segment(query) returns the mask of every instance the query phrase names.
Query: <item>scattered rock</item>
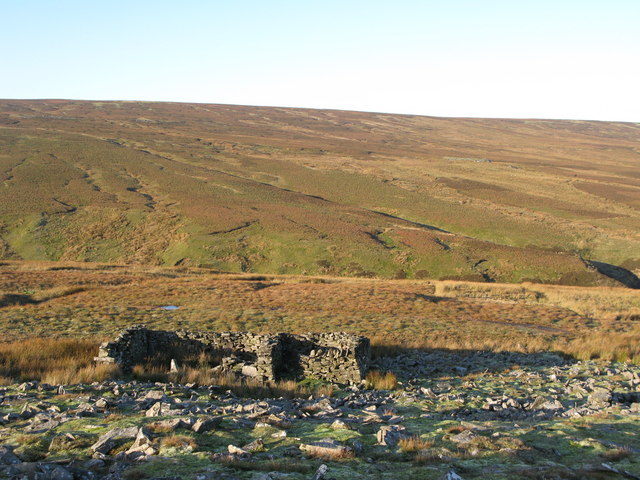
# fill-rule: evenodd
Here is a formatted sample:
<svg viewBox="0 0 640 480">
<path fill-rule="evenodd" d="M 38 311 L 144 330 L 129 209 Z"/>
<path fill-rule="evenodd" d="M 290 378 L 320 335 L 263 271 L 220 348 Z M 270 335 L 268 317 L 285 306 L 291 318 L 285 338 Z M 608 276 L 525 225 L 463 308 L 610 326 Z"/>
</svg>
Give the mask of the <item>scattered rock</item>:
<svg viewBox="0 0 640 480">
<path fill-rule="evenodd" d="M 231 454 L 241 456 L 248 456 L 249 452 L 243 449 L 229 443 L 228 448 L 228 452 Z"/>
<path fill-rule="evenodd" d="M 350 430 L 351 428 L 350 426 L 343 421 L 339 419 L 336 419 L 330 426 L 331 429 L 336 430 Z"/>
<path fill-rule="evenodd" d="M 67 469 L 59 465 L 57 465 L 52 467 L 48 474 L 48 478 L 51 480 L 74 480 L 74 474 Z"/>
<path fill-rule="evenodd" d="M 151 446 L 151 439 L 143 428 L 140 428 L 136 436 L 134 443 L 125 453 L 125 454 L 129 460 L 139 460 L 143 457 L 157 454 L 157 450 Z"/>
<path fill-rule="evenodd" d="M 262 439 L 261 438 L 257 438 L 257 439 L 249 443 L 242 447 L 242 449 L 247 451 L 248 452 L 252 453 L 262 451 L 264 451 L 264 443 Z"/>
<path fill-rule="evenodd" d="M 192 427 L 191 427 L 194 432 L 199 433 L 203 433 L 212 430 L 219 425 L 222 421 L 222 417 L 204 417 L 196 420 Z"/>
<path fill-rule="evenodd" d="M 326 474 L 328 470 L 328 468 L 325 464 L 321 464 L 315 473 L 311 480 L 324 480 Z"/>
<path fill-rule="evenodd" d="M 99 459 L 90 459 L 83 463 L 83 467 L 89 470 L 100 469 L 104 467 L 105 466 L 105 462 L 103 460 Z"/>
<path fill-rule="evenodd" d="M 300 444 L 299 448 L 303 452 L 314 457 L 339 458 L 343 458 L 353 455 L 353 450 L 349 447 L 345 446 L 332 439 L 324 439 L 320 441 L 307 444 Z"/>
<path fill-rule="evenodd" d="M 612 395 L 610 391 L 606 389 L 602 388 L 597 388 L 590 394 L 589 394 L 587 403 L 593 408 L 600 409 L 604 408 L 610 405 L 612 401 Z"/>
<path fill-rule="evenodd" d="M 477 436 L 470 430 L 466 430 L 453 436 L 449 438 L 453 442 L 460 445 L 468 445 Z"/>
<path fill-rule="evenodd" d="M 148 427 L 155 431 L 166 432 L 172 432 L 179 428 L 191 428 L 194 423 L 194 419 L 187 417 L 183 418 L 174 418 L 163 420 L 157 421 L 149 424 Z"/>
<path fill-rule="evenodd" d="M 21 463 L 21 460 L 15 455 L 10 447 L 6 446 L 0 446 L 0 464 L 5 465 L 13 465 Z"/>
<path fill-rule="evenodd" d="M 458 475 L 455 471 L 451 470 L 450 470 L 439 479 L 442 480 L 464 480 L 463 478 Z"/>
<path fill-rule="evenodd" d="M 150 417 L 160 416 L 162 415 L 163 407 L 163 403 L 159 401 L 155 403 L 145 412 L 145 416 Z M 167 405 L 169 408 L 171 407 Z"/>
<path fill-rule="evenodd" d="M 134 426 L 135 427 L 119 428 L 111 430 L 100 437 L 97 442 L 92 445 L 91 449 L 95 452 L 106 454 L 108 453 L 119 444 L 129 439 L 136 438 L 140 429 Z"/>
<path fill-rule="evenodd" d="M 405 427 L 400 425 L 388 425 L 380 428 L 376 434 L 376 437 L 379 445 L 384 445 L 390 447 L 395 447 L 402 438 L 405 438 L 410 436 Z"/>
</svg>

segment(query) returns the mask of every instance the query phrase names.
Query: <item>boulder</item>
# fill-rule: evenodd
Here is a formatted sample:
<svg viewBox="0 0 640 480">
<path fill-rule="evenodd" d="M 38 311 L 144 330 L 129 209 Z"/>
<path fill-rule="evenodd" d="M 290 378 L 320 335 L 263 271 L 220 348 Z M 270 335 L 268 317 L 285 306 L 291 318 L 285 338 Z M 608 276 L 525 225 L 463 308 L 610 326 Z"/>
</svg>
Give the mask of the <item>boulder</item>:
<svg viewBox="0 0 640 480">
<path fill-rule="evenodd" d="M 113 429 L 101 436 L 96 443 L 91 446 L 91 449 L 95 452 L 106 454 L 118 445 L 129 439 L 136 438 L 140 429 L 134 426 L 132 427 Z"/>
<path fill-rule="evenodd" d="M 327 472 L 328 471 L 328 467 L 323 464 L 319 466 L 319 467 L 315 473 L 311 480 L 324 480 Z"/>
<path fill-rule="evenodd" d="M 174 418 L 163 420 L 156 421 L 148 425 L 150 428 L 155 431 L 172 432 L 179 428 L 191 428 L 194 422 L 192 418 L 186 417 L 182 418 Z"/>
<path fill-rule="evenodd" d="M 145 412 L 145 416 L 150 417 L 160 416 L 162 415 L 163 407 L 163 403 L 159 401 L 157 402 L 156 402 Z"/>
<path fill-rule="evenodd" d="M 197 419 L 191 428 L 194 432 L 199 433 L 203 433 L 212 430 L 219 425 L 222 421 L 222 417 L 204 417 Z"/>
<path fill-rule="evenodd" d="M 451 470 L 450 470 L 441 477 L 440 476 L 440 480 L 463 480 L 463 478 L 458 475 L 455 471 Z"/>
<path fill-rule="evenodd" d="M 228 452 L 233 455 L 244 456 L 248 456 L 249 452 L 243 449 L 229 443 L 228 448 Z"/>
<path fill-rule="evenodd" d="M 596 388 L 588 397 L 588 404 L 593 407 L 598 408 L 602 408 L 606 407 L 610 405 L 612 401 L 612 395 L 610 391 L 606 389 L 602 388 Z"/>
<path fill-rule="evenodd" d="M 302 443 L 299 447 L 301 451 L 311 456 L 317 457 L 336 458 L 341 458 L 350 456 L 353 454 L 353 450 L 349 447 L 343 445 L 332 439 L 323 439 L 323 440 L 306 444 Z"/>
<path fill-rule="evenodd" d="M 21 463 L 21 460 L 15 455 L 10 447 L 4 446 L 0 446 L 0 465 L 13 465 Z"/>
<path fill-rule="evenodd" d="M 471 430 L 466 430 L 453 436 L 449 439 L 453 442 L 460 445 L 466 445 L 470 443 L 476 436 Z"/>
<path fill-rule="evenodd" d="M 376 434 L 376 437 L 379 445 L 384 445 L 390 447 L 395 447 L 401 439 L 406 438 L 410 436 L 405 427 L 400 425 L 387 425 L 380 428 Z"/>
<path fill-rule="evenodd" d="M 336 419 L 330 426 L 331 429 L 336 430 L 350 430 L 351 428 L 350 426 L 343 421 L 339 419 Z"/>
<path fill-rule="evenodd" d="M 262 439 L 261 438 L 257 438 L 257 439 L 243 446 L 242 449 L 250 453 L 262 451 L 264 450 L 264 443 Z"/>
</svg>

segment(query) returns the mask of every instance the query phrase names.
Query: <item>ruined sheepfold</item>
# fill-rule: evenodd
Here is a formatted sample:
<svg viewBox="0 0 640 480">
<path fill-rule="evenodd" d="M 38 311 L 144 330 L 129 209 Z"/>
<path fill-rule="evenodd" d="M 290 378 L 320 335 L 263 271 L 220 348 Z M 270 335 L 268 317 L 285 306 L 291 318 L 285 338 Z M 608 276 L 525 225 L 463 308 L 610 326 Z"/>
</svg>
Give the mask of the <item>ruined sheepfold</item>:
<svg viewBox="0 0 640 480">
<path fill-rule="evenodd" d="M 150 330 L 140 324 L 122 331 L 113 341 L 102 343 L 95 361 L 116 364 L 126 371 L 150 358 L 176 354 L 178 358 L 193 357 L 203 353 L 219 358 L 218 370 L 235 372 L 264 381 L 287 379 L 297 379 L 314 378 L 343 384 L 360 382 L 367 373 L 370 360 L 370 343 L 368 338 L 356 335 L 338 332 L 296 335 L 287 333 L 267 334 L 258 334 L 243 332 L 199 332 Z"/>
</svg>

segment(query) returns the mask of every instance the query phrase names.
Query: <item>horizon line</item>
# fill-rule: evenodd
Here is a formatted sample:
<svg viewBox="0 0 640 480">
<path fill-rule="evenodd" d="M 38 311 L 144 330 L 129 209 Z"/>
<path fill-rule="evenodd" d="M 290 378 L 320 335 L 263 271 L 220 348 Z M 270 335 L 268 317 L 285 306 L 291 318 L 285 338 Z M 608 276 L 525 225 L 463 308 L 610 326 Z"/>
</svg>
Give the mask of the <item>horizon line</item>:
<svg viewBox="0 0 640 480">
<path fill-rule="evenodd" d="M 252 108 L 264 108 L 298 110 L 305 110 L 358 113 L 367 114 L 390 115 L 410 117 L 419 117 L 443 119 L 478 120 L 504 120 L 511 121 L 515 120 L 528 121 L 557 121 L 580 122 L 621 123 L 636 125 L 640 125 L 640 121 L 616 120 L 607 120 L 576 118 L 528 117 L 484 116 L 459 116 L 433 115 L 410 113 L 388 112 L 369 110 L 365 110 L 338 108 L 302 107 L 297 106 L 265 105 L 234 103 L 222 103 L 198 101 L 156 100 L 90 99 L 68 98 L 60 98 L 51 97 L 47 98 L 0 98 L 0 102 L 12 101 L 25 102 L 31 101 L 38 102 L 82 102 L 93 103 L 97 102 L 108 103 L 144 103 L 209 105 Z"/>
</svg>

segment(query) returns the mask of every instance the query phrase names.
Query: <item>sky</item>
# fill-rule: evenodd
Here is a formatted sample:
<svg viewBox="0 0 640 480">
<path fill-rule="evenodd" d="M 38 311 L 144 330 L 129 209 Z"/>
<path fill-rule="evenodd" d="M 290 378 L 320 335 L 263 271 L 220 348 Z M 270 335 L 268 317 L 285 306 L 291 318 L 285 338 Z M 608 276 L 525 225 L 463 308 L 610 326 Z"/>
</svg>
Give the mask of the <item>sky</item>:
<svg viewBox="0 0 640 480">
<path fill-rule="evenodd" d="M 433 1 L 321 0 L 130 1 L 0 0 L 0 98 L 45 98 L 170 101 L 338 109 L 455 117 L 549 118 L 640 122 L 640 0 L 445 0 Z"/>
</svg>

